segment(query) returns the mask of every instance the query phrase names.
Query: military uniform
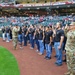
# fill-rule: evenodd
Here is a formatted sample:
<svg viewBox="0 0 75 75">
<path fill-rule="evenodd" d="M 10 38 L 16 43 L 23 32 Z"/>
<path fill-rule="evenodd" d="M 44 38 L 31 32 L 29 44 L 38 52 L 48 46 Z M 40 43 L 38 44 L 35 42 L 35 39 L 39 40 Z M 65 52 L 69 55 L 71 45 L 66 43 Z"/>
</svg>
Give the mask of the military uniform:
<svg viewBox="0 0 75 75">
<path fill-rule="evenodd" d="M 75 55 L 74 57 L 75 51 L 75 30 L 69 30 L 71 31 L 67 32 L 67 40 L 65 48 L 66 52 L 67 60 L 67 64 L 69 73 L 65 75 L 75 75 Z"/>
<path fill-rule="evenodd" d="M 16 49 L 18 38 L 18 33 L 20 29 L 20 28 L 13 27 L 12 33 L 13 43 L 14 49 Z"/>
</svg>

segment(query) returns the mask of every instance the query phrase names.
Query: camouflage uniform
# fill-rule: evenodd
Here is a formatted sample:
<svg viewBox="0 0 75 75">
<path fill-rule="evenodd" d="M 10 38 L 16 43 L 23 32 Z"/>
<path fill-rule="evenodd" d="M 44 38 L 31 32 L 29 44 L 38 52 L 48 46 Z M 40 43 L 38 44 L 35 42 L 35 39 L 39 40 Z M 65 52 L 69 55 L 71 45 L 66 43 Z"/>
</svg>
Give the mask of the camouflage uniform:
<svg viewBox="0 0 75 75">
<path fill-rule="evenodd" d="M 68 29 L 64 29 L 64 33 L 67 38 L 67 35 Z"/>
<path fill-rule="evenodd" d="M 75 51 L 75 30 L 70 30 L 67 34 L 67 40 L 65 48 L 66 52 L 67 60 L 68 71 L 71 73 L 68 75 L 75 75 L 75 55 L 74 57 Z"/>
<path fill-rule="evenodd" d="M 13 27 L 12 34 L 13 39 L 13 43 L 14 49 L 16 49 L 18 38 L 18 30 L 19 32 L 20 28 Z"/>
</svg>

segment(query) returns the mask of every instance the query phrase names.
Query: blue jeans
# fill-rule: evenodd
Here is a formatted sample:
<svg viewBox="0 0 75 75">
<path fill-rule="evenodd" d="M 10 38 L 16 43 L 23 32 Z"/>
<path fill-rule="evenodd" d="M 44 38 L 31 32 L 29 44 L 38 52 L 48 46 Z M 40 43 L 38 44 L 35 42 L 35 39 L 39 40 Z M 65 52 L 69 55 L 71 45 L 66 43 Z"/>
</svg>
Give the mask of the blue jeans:
<svg viewBox="0 0 75 75">
<path fill-rule="evenodd" d="M 44 44 L 42 40 L 39 40 L 39 41 L 40 53 L 43 54 L 44 52 Z"/>
<path fill-rule="evenodd" d="M 22 35 L 22 41 L 24 41 L 24 33 L 20 34 Z"/>
<path fill-rule="evenodd" d="M 27 46 L 27 36 L 24 36 L 24 46 Z"/>
<path fill-rule="evenodd" d="M 20 43 L 20 35 L 18 35 L 18 40 Z"/>
<path fill-rule="evenodd" d="M 28 34 L 27 37 L 27 42 L 28 40 L 30 44 L 30 39 Z"/>
<path fill-rule="evenodd" d="M 18 37 L 18 41 L 21 43 L 23 39 L 22 38 L 22 34 L 19 34 Z"/>
<path fill-rule="evenodd" d="M 7 39 L 7 41 L 10 41 L 10 34 L 8 33 L 6 33 Z"/>
<path fill-rule="evenodd" d="M 55 41 L 54 46 L 56 53 L 57 58 L 56 59 L 56 63 L 61 64 L 62 64 L 62 52 L 63 44 L 62 47 L 60 50 L 58 48 L 60 44 L 60 42 L 56 42 Z"/>
<path fill-rule="evenodd" d="M 34 48 L 34 39 L 32 35 L 31 38 L 31 47 Z"/>
<path fill-rule="evenodd" d="M 46 55 L 47 57 L 51 57 L 52 51 L 52 46 L 48 44 L 45 44 L 46 51 Z"/>
<path fill-rule="evenodd" d="M 36 41 L 37 48 L 39 51 L 39 43 L 38 39 L 34 40 Z"/>
<path fill-rule="evenodd" d="M 30 43 L 32 48 L 34 48 L 34 39 L 32 35 L 30 34 L 29 33 Z"/>
<path fill-rule="evenodd" d="M 29 34 L 29 41 L 31 45 L 31 34 Z"/>
</svg>

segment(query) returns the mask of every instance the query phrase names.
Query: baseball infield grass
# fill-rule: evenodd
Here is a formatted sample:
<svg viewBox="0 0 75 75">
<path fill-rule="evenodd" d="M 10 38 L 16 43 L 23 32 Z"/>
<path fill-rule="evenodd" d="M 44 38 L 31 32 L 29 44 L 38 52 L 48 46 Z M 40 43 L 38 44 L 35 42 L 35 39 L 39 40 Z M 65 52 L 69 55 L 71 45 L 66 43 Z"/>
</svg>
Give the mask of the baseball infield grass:
<svg viewBox="0 0 75 75">
<path fill-rule="evenodd" d="M 5 48 L 1 46 L 0 47 L 0 75 L 20 75 L 20 73 L 19 69 L 18 64 L 14 56 Z"/>
</svg>

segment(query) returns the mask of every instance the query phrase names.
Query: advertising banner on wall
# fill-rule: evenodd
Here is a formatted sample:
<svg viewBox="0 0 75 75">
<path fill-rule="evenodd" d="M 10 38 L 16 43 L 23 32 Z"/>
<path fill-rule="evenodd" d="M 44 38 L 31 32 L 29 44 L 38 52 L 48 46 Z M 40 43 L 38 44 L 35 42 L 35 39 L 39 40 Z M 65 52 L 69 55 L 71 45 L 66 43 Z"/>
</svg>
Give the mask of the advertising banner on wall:
<svg viewBox="0 0 75 75">
<path fill-rule="evenodd" d="M 64 5 L 71 4 L 75 4 L 75 0 L 62 1 L 54 2 L 42 3 L 38 3 L 34 4 L 36 3 L 32 4 L 31 3 L 27 4 L 12 4 L 12 5 L 10 4 L 15 2 L 15 0 L 0 0 L 0 7 L 13 7 L 17 8 L 30 7 L 43 6 L 48 6 L 52 5 L 50 6 L 60 5 Z"/>
</svg>

